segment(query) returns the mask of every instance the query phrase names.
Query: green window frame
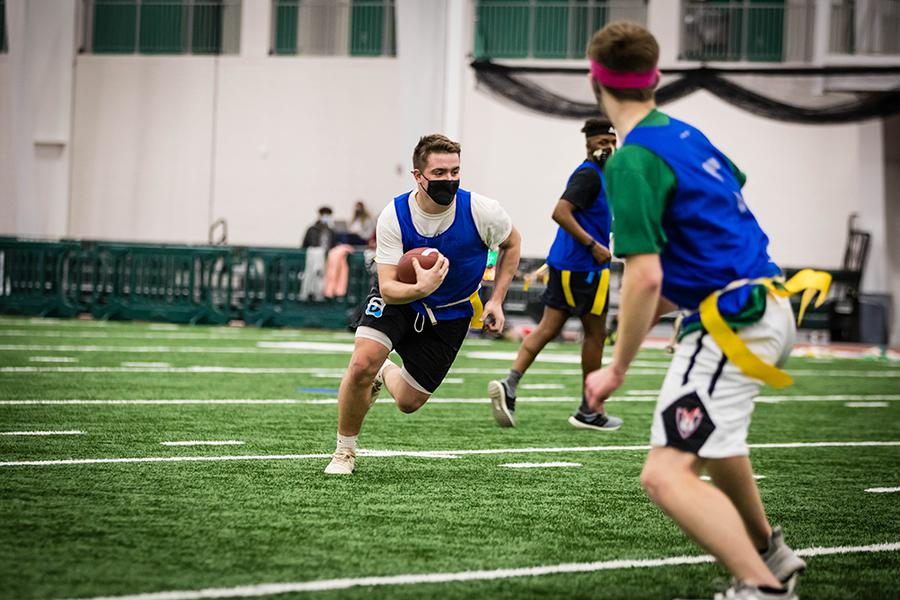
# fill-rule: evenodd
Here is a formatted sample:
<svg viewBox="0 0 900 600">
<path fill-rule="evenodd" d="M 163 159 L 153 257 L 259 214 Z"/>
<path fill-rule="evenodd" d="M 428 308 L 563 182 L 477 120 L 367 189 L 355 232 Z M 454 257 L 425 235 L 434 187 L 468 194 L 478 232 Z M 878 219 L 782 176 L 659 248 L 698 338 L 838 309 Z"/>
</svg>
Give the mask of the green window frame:
<svg viewBox="0 0 900 600">
<path fill-rule="evenodd" d="M 88 17 L 88 28 L 90 32 L 89 49 L 96 54 L 120 54 L 127 53 L 154 54 L 223 54 L 223 34 L 226 3 L 235 4 L 234 0 L 92 0 Z"/>
<path fill-rule="evenodd" d="M 480 59 L 507 58 L 576 59 L 584 57 L 586 46 L 592 34 L 606 24 L 609 18 L 610 3 L 604 0 L 479 0 L 476 7 L 475 56 Z M 635 3 L 633 8 L 644 10 L 644 5 Z"/>
<path fill-rule="evenodd" d="M 784 0 L 706 0 L 685 2 L 684 28 L 682 32 L 683 48 L 681 58 L 688 60 L 719 61 L 784 62 L 784 37 L 787 6 Z M 696 23 L 698 29 L 705 27 L 720 30 L 722 37 L 709 44 L 695 38 L 696 43 L 686 47 L 684 41 L 693 34 L 687 28 L 689 23 Z"/>
<path fill-rule="evenodd" d="M 329 47 L 325 54 L 357 56 L 396 56 L 396 39 L 395 28 L 396 16 L 394 0 L 346 0 L 339 2 L 328 0 L 273 0 L 273 26 L 272 53 L 278 55 L 294 55 L 301 54 L 299 49 L 304 41 L 300 39 L 300 20 L 314 13 L 317 7 L 340 12 L 340 27 L 346 26 L 347 44 L 345 48 Z"/>
</svg>

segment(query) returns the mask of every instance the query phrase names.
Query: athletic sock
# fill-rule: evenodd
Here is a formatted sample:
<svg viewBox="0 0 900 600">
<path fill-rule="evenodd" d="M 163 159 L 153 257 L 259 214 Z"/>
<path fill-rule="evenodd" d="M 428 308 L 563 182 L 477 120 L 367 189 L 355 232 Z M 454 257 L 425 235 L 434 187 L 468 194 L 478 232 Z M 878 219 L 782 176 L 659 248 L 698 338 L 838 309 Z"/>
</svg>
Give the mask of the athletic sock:
<svg viewBox="0 0 900 600">
<path fill-rule="evenodd" d="M 347 449 L 355 452 L 357 447 L 357 435 L 349 436 L 344 436 L 339 433 L 337 435 L 337 449 Z"/>
<path fill-rule="evenodd" d="M 523 375 L 523 373 L 513 369 L 511 369 L 505 381 L 506 381 L 508 392 L 511 396 L 516 397 L 517 387 L 519 382 Z"/>
<path fill-rule="evenodd" d="M 587 401 L 585 393 L 583 391 L 582 396 L 582 400 L 580 405 L 578 411 L 581 415 L 589 419 L 597 416 L 597 413 L 591 409 Z"/>
</svg>

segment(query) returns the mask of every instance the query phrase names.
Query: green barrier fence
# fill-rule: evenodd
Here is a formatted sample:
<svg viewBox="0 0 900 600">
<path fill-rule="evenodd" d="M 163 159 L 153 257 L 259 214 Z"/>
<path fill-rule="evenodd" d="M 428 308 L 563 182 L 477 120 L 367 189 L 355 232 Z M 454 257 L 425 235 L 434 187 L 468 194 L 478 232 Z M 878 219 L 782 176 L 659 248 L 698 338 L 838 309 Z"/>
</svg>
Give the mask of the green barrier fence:
<svg viewBox="0 0 900 600">
<path fill-rule="evenodd" d="M 70 317 L 86 312 L 101 320 L 146 320 L 188 323 L 222 324 L 237 318 L 258 326 L 312 326 L 338 328 L 345 327 L 367 294 L 371 279 L 361 251 L 348 255 L 349 279 L 347 294 L 339 298 L 317 300 L 303 297 L 302 290 L 306 264 L 306 251 L 298 249 L 244 248 L 221 246 L 158 245 L 83 241 L 36 241 L 0 238 L 0 313 L 45 316 Z"/>
</svg>

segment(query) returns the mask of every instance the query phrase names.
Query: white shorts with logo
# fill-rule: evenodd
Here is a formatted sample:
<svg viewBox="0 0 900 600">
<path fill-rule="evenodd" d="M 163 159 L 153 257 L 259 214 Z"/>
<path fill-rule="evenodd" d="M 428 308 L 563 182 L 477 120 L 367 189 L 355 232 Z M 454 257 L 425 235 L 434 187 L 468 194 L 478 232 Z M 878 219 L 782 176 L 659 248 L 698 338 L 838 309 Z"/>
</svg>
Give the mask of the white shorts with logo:
<svg viewBox="0 0 900 600">
<path fill-rule="evenodd" d="M 657 401 L 651 429 L 651 447 L 667 446 L 694 453 L 704 458 L 723 458 L 748 455 L 747 437 L 755 399 L 763 382 L 744 375 L 723 353 L 709 334 L 701 330 L 689 334 L 682 339 L 673 357 Z M 780 366 L 788 359 L 797 332 L 789 300 L 769 294 L 763 318 L 754 325 L 736 330 L 739 336 L 753 353 L 766 362 Z"/>
</svg>

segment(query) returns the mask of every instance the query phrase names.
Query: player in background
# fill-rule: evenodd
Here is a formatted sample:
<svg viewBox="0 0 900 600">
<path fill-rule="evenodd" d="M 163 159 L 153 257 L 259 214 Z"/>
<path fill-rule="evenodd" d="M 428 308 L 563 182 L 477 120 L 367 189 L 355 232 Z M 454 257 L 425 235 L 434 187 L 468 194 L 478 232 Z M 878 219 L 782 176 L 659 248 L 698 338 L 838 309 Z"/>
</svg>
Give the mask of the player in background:
<svg viewBox="0 0 900 600">
<path fill-rule="evenodd" d="M 746 440 L 754 402 L 763 381 L 778 386 L 789 384 L 791 379 L 777 367 L 789 357 L 796 331 L 788 295 L 807 288 L 827 291 L 827 281 L 811 270 L 785 283 L 767 251 L 768 239 L 745 204 L 741 190 L 746 177 L 700 131 L 655 109 L 654 92 L 659 80 L 657 42 L 647 30 L 630 22 L 613 22 L 594 34 L 589 46 L 592 87 L 622 141 L 619 150 L 607 163 L 605 175 L 612 213 L 617 255 L 626 258 L 621 294 L 618 337 L 611 363 L 586 377 L 586 390 L 593 408 L 601 411 L 607 398 L 624 383 L 628 368 L 655 319 L 677 307 L 692 312 L 684 319 L 681 338 L 658 397 L 651 428 L 651 447 L 640 480 L 649 497 L 690 536 L 720 561 L 734 575 L 734 584 L 724 597 L 747 600 L 795 599 L 796 576 L 806 565 L 786 544 L 780 529 L 770 527 L 753 475 Z M 698 478 L 705 469 L 715 486 Z"/>
<path fill-rule="evenodd" d="M 518 384 L 541 350 L 558 335 L 570 316 L 578 316 L 583 325 L 583 335 L 581 361 L 582 377 L 601 367 L 606 331 L 607 306 L 609 293 L 610 231 L 611 217 L 604 189 L 602 168 L 616 148 L 616 133 L 609 120 L 592 118 L 587 120 L 582 130 L 586 139 L 586 158 L 568 178 L 566 188 L 553 210 L 552 217 L 559 227 L 546 262 L 549 269 L 549 280 L 541 299 L 544 306 L 542 318 L 536 328 L 524 338 L 507 378 L 489 382 L 488 391 L 495 420 L 502 427 L 516 427 L 515 408 Z M 582 394 L 581 405 L 568 422 L 576 428 L 599 431 L 616 431 L 622 424 L 622 419 L 591 410 Z"/>
<path fill-rule="evenodd" d="M 474 314 L 472 299 L 479 289 L 490 249 L 499 249 L 493 293 L 481 315 L 490 331 L 501 332 L 505 323 L 502 304 L 520 258 L 520 237 L 506 212 L 496 201 L 460 188 L 460 146 L 441 134 L 421 137 L 413 153 L 412 162 L 416 188 L 398 196 L 382 210 L 376 225 L 378 286 L 370 293 L 356 334 L 354 350 L 339 389 L 339 405 L 337 447 L 325 474 L 352 474 L 355 465 L 357 438 L 368 410 L 384 385 L 402 412 L 413 413 L 424 404 L 446 376 L 460 348 Z M 429 270 L 413 262 L 418 279 L 414 284 L 403 283 L 397 278 L 398 263 L 405 252 L 418 247 L 436 247 L 442 255 Z M 397 351 L 404 363 L 402 368 L 387 359 L 392 349 Z"/>
</svg>

